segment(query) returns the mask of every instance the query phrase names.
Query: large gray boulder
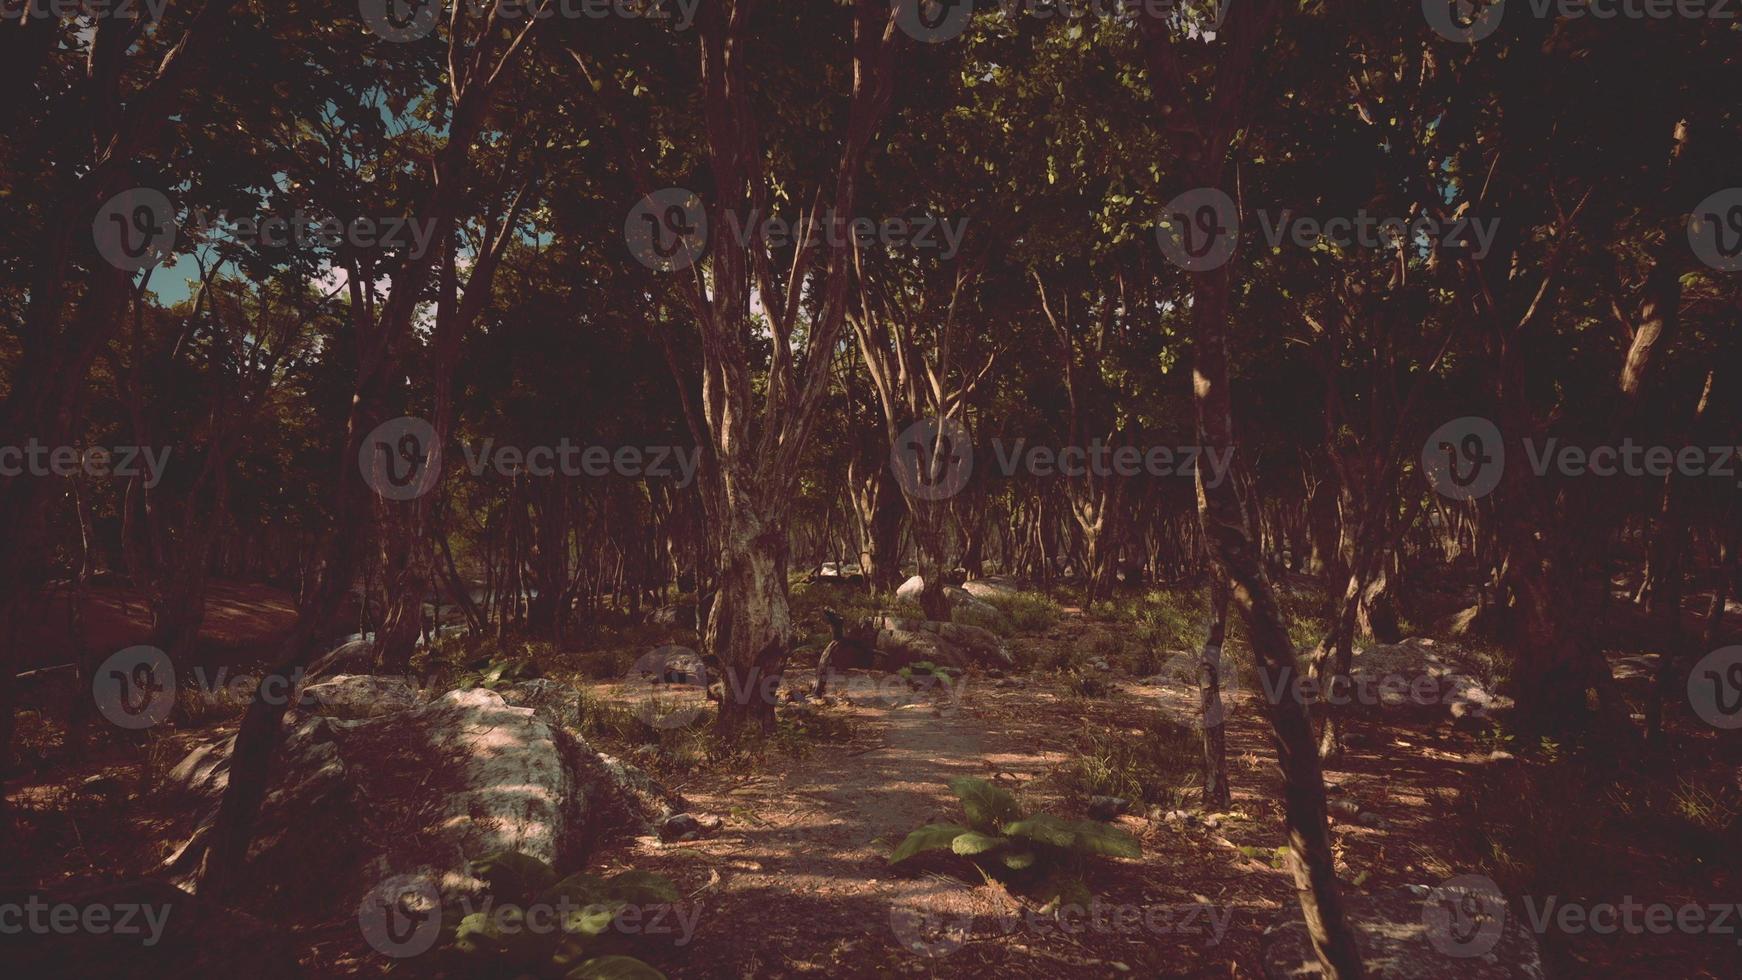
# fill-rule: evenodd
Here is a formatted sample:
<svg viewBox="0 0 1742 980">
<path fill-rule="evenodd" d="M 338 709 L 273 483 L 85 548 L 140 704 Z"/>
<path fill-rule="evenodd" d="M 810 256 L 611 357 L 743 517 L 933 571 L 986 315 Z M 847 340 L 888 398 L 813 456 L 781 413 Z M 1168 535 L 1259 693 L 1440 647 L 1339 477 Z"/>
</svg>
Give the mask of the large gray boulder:
<svg viewBox="0 0 1742 980">
<path fill-rule="evenodd" d="M 502 693 L 481 689 L 450 691 L 426 702 L 403 678 L 352 678 L 323 681 L 329 692 L 375 691 L 381 712 L 353 718 L 355 703 L 347 697 L 304 697 L 287 717 L 285 737 L 273 761 L 272 782 L 259 816 L 238 906 L 263 912 L 330 912 L 337 900 L 355 902 L 389 877 L 412 874 L 439 883 L 444 899 L 480 893 L 483 884 L 469 874 L 469 860 L 511 848 L 560 868 L 572 867 L 607 828 L 649 833 L 649 821 L 663 815 L 656 787 L 640 787 L 631 795 L 617 791 L 640 772 L 593 750 L 571 726 L 580 709 L 548 681 L 529 682 Z M 228 784 L 233 738 L 198 747 L 171 772 L 165 790 L 204 811 L 186 844 L 165 863 L 173 881 L 197 892 L 202 871 L 199 860 L 214 823 L 218 801 Z"/>
<path fill-rule="evenodd" d="M 1375 644 L 1356 651 L 1351 660 L 1351 677 L 1359 691 L 1370 691 L 1377 697 L 1379 707 L 1386 709 L 1419 709 L 1458 720 L 1477 720 L 1487 718 L 1491 712 L 1511 707 L 1511 699 L 1494 694 L 1456 663 L 1451 652 L 1443 649 L 1431 638 L 1407 638 L 1395 644 Z"/>
<path fill-rule="evenodd" d="M 1023 591 L 1018 580 L 1004 576 L 989 576 L 967 581 L 962 586 L 963 590 L 976 598 L 984 600 L 1015 597 Z"/>
<path fill-rule="evenodd" d="M 878 629 L 876 648 L 892 668 L 927 660 L 940 665 L 963 668 L 976 664 L 1003 668 L 1013 666 L 1014 661 L 1007 647 L 997 635 L 983 628 L 958 623 L 924 620 L 885 614 L 875 620 Z"/>
<path fill-rule="evenodd" d="M 979 621 L 1003 624 L 1007 620 L 1001 610 L 983 599 L 981 595 L 996 597 L 1007 594 L 992 586 L 981 586 L 978 594 L 967 586 L 945 585 L 943 593 L 953 616 L 966 616 Z M 897 589 L 896 596 L 917 602 L 924 588 L 924 579 L 916 575 L 911 577 Z M 976 580 L 983 583 L 988 580 Z"/>
</svg>

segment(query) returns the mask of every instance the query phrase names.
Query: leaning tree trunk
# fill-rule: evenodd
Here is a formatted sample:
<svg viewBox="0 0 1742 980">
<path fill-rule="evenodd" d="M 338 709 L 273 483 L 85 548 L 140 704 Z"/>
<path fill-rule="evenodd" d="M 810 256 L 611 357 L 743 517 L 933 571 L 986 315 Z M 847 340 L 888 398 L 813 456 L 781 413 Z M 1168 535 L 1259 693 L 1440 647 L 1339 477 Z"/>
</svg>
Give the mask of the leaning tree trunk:
<svg viewBox="0 0 1742 980">
<path fill-rule="evenodd" d="M 1304 703 L 1288 695 L 1264 700 L 1284 781 L 1285 823 L 1288 831 L 1291 865 L 1308 932 L 1327 977 L 1350 978 L 1362 976 L 1359 952 L 1345 914 L 1335 873 L 1319 755 Z M 1290 692 L 1300 669 L 1272 587 L 1257 556 L 1244 510 L 1232 480 L 1199 487 L 1199 510 L 1209 544 L 1218 565 L 1230 581 L 1265 690 Z M 1230 275 L 1227 267 L 1198 275 L 1193 288 L 1195 391 L 1199 436 L 1206 452 L 1232 452 L 1234 442 L 1226 343 Z"/>
<path fill-rule="evenodd" d="M 1345 913 L 1335 872 L 1319 758 L 1305 704 L 1287 696 L 1264 701 L 1284 782 L 1284 813 L 1290 848 L 1290 863 L 1309 938 L 1327 980 L 1350 980 L 1364 975 L 1359 951 Z M 1152 95 L 1161 114 L 1191 117 L 1193 135 L 1184 138 L 1196 161 L 1194 187 L 1222 186 L 1235 133 L 1242 123 L 1252 81 L 1262 77 L 1257 58 L 1285 6 L 1276 0 L 1254 0 L 1236 7 L 1226 23 L 1227 43 L 1217 37 L 1213 83 L 1207 104 L 1194 101 L 1181 50 L 1176 49 L 1176 25 L 1165 18 L 1142 18 Z M 1206 485 L 1199 470 L 1198 508 L 1205 537 L 1222 575 L 1230 581 L 1265 690 L 1289 691 L 1300 669 L 1273 590 L 1260 561 L 1235 480 Z M 1235 450 L 1228 357 L 1232 264 L 1192 275 L 1193 393 L 1199 442 L 1205 454 L 1231 453 Z"/>
</svg>

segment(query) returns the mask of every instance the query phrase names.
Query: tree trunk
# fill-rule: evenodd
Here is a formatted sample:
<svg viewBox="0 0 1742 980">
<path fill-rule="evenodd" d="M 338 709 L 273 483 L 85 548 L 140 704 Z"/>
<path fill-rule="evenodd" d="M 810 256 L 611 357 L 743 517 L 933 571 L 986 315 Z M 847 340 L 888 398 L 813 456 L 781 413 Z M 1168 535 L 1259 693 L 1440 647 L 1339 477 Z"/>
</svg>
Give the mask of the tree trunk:
<svg viewBox="0 0 1742 980">
<path fill-rule="evenodd" d="M 778 689 L 790 645 L 791 626 L 787 590 L 787 542 L 783 527 L 746 515 L 730 515 L 723 537 L 720 588 L 707 618 L 706 645 L 719 659 L 724 673 L 723 692 L 714 728 L 724 739 L 734 739 L 753 724 L 766 734 L 774 729 Z"/>
</svg>

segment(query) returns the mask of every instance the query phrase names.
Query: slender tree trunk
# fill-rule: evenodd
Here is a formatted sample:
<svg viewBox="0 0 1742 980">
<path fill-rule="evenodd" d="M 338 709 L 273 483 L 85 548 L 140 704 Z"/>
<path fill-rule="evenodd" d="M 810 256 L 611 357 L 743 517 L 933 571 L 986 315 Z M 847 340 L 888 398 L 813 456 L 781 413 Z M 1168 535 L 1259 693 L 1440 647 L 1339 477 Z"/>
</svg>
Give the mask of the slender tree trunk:
<svg viewBox="0 0 1742 980">
<path fill-rule="evenodd" d="M 1222 656 L 1231 590 L 1226 579 L 1212 574 L 1209 625 L 1198 663 L 1198 688 L 1204 758 L 1203 807 L 1206 813 L 1225 812 L 1230 804 L 1226 757 L 1226 714 L 1220 690 Z"/>
</svg>

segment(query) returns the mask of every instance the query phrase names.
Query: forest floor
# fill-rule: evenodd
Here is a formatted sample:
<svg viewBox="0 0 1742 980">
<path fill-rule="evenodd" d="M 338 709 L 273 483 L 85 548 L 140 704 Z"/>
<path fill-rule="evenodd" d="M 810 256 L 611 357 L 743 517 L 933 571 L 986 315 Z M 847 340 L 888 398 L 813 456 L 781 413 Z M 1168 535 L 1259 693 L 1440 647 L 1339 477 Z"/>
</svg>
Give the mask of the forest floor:
<svg viewBox="0 0 1742 980">
<path fill-rule="evenodd" d="M 714 756 L 693 728 L 628 738 L 621 708 L 647 696 L 634 682 L 557 668 L 546 675 L 581 686 L 607 716 L 588 737 L 657 773 L 701 812 L 724 818 L 717 835 L 675 844 L 644 836 L 610 844 L 594 856 L 590 871 L 649 870 L 668 875 L 686 895 L 675 932 L 644 957 L 672 977 L 866 976 L 1255 976 L 1264 932 L 1295 899 L 1284 863 L 1280 778 L 1258 698 L 1249 687 L 1231 694 L 1227 736 L 1232 805 L 1224 815 L 1197 812 L 1197 735 L 1184 725 L 1194 699 L 1186 685 L 1153 683 L 1155 652 L 1141 650 L 1129 619 L 1062 606 L 1050 623 L 1008 637 L 1020 666 L 1002 678 L 974 670 L 948 688 L 917 692 L 878 674 L 861 674 L 833 699 L 783 705 L 780 734 L 752 755 Z M 1500 727 L 1460 728 L 1436 719 L 1388 714 L 1353 721 L 1345 761 L 1327 769 L 1338 872 L 1347 889 L 1365 893 L 1474 873 L 1491 875 L 1516 898 L 1709 904 L 1742 897 L 1742 746 L 1698 722 L 1682 703 L 1671 714 L 1668 750 L 1520 742 Z M 193 744 L 233 730 L 233 716 L 100 743 L 76 764 L 54 749 L 49 724 L 25 719 L 20 739 L 42 764 L 6 785 L 15 850 L 5 878 L 45 884 L 73 877 L 148 874 L 176 842 L 168 831 L 183 816 L 165 810 L 150 788 Z M 1026 811 L 1083 817 L 1092 794 L 1122 795 L 1133 804 L 1115 823 L 1142 842 L 1141 859 L 1097 859 L 1088 874 L 1097 905 L 1061 919 L 947 851 L 891 866 L 887 855 L 911 829 L 961 817 L 947 783 L 970 775 L 1010 788 Z M 1631 935 L 1551 928 L 1540 937 L 1552 976 L 1742 976 L 1742 948 L 1735 935 Z M 376 971 L 360 942 L 352 910 L 335 910 L 330 921 L 293 924 L 312 974 Z M 1645 682 L 1624 668 L 1650 651 L 1613 650 L 1630 698 L 1642 700 Z M 808 693 L 812 672 L 790 669 L 787 686 Z M 1237 628 L 1227 651 L 1236 664 L 1244 657 Z M 593 652 L 559 656 L 564 664 L 592 662 Z"/>
</svg>

